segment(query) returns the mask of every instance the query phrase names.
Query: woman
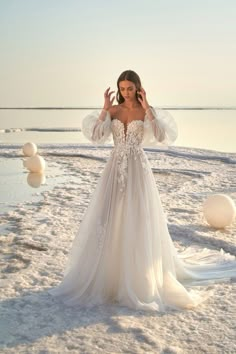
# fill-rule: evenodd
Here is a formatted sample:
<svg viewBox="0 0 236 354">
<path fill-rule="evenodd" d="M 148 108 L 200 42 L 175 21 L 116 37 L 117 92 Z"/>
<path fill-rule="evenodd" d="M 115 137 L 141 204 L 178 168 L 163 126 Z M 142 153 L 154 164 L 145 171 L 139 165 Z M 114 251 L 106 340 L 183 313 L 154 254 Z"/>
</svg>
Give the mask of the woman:
<svg viewBox="0 0 236 354">
<path fill-rule="evenodd" d="M 118 91 L 116 97 L 119 105 L 114 105 L 114 91 L 106 90 L 104 107 L 102 111 L 95 111 L 83 119 L 82 130 L 84 135 L 94 143 L 101 144 L 109 141 L 113 135 L 114 146 L 82 221 L 78 232 L 73 242 L 63 280 L 57 288 L 50 290 L 52 294 L 59 296 L 68 304 L 82 304 L 91 305 L 112 302 L 138 309 L 164 311 L 168 308 L 192 308 L 210 296 L 208 292 L 201 293 L 195 290 L 188 291 L 186 287 L 197 281 L 224 278 L 229 278 L 236 275 L 236 258 L 222 252 L 215 252 L 205 249 L 196 255 L 194 249 L 189 248 L 182 254 L 177 253 L 168 231 L 167 219 L 162 207 L 159 194 L 151 168 L 142 146 L 146 144 L 156 144 L 169 145 L 177 138 L 177 127 L 171 115 L 165 111 L 153 108 L 149 105 L 145 91 L 141 86 L 140 77 L 130 69 L 121 74 L 117 82 Z M 203 263 L 206 256 L 211 257 L 211 263 Z"/>
</svg>

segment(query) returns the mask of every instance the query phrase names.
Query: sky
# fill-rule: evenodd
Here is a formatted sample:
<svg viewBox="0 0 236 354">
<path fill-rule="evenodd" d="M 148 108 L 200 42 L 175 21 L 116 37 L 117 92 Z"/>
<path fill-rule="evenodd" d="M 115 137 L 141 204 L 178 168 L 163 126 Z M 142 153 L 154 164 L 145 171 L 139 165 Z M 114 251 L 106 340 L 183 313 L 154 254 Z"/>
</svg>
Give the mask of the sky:
<svg viewBox="0 0 236 354">
<path fill-rule="evenodd" d="M 128 69 L 136 71 L 140 76 L 150 104 L 161 106 L 212 106 L 236 106 L 236 0 L 200 0 L 196 1 L 182 0 L 118 0 L 89 0 L 85 1 L 67 0 L 0 0 L 0 107 L 9 106 L 103 106 L 103 92 L 108 86 L 116 90 L 116 81 L 121 72 Z"/>
</svg>

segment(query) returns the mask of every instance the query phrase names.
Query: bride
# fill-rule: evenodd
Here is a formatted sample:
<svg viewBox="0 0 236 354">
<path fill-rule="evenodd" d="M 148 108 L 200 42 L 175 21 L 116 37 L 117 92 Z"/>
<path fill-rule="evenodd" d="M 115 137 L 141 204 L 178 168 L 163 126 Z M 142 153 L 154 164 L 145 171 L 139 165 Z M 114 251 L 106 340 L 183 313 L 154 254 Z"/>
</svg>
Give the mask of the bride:
<svg viewBox="0 0 236 354">
<path fill-rule="evenodd" d="M 149 161 L 143 149 L 144 144 L 169 145 L 177 138 L 177 129 L 174 119 L 168 112 L 161 109 L 155 109 L 149 105 L 145 91 L 142 87 L 139 76 L 133 71 L 127 70 L 118 77 L 116 98 L 119 104 L 114 105 L 114 91 L 106 90 L 104 108 L 100 111 L 94 111 L 83 119 L 82 130 L 85 136 L 96 145 L 110 141 L 113 136 L 114 146 L 89 204 L 72 245 L 63 278 L 60 284 L 49 292 L 70 305 L 79 304 L 89 306 L 111 302 L 137 309 L 164 311 L 168 308 L 181 309 L 188 309 L 196 306 L 210 295 L 209 291 L 192 290 L 190 286 L 205 284 L 218 279 L 229 279 L 236 276 L 236 264 L 235 257 L 226 253 L 222 249 L 220 252 L 204 249 L 200 251 L 190 247 L 181 253 L 177 251 L 170 236 L 167 225 L 167 218 L 163 210 L 159 194 Z"/>
</svg>

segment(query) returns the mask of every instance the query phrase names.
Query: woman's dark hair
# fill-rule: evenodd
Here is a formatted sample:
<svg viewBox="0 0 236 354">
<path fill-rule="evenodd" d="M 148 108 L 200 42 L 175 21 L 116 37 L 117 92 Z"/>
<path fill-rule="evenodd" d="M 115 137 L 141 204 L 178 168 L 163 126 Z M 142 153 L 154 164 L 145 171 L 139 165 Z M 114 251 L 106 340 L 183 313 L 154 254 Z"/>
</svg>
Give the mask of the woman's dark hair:
<svg viewBox="0 0 236 354">
<path fill-rule="evenodd" d="M 120 82 L 126 80 L 130 81 L 134 83 L 136 87 L 136 89 L 138 92 L 141 88 L 141 82 L 140 78 L 137 73 L 131 70 L 125 70 L 127 71 L 122 72 L 117 81 L 117 86 L 118 90 L 116 95 L 116 99 L 119 104 L 123 103 L 125 101 L 121 94 L 120 90 L 119 85 Z M 138 99 L 138 95 L 136 91 L 136 99 L 139 104 L 141 104 Z"/>
</svg>

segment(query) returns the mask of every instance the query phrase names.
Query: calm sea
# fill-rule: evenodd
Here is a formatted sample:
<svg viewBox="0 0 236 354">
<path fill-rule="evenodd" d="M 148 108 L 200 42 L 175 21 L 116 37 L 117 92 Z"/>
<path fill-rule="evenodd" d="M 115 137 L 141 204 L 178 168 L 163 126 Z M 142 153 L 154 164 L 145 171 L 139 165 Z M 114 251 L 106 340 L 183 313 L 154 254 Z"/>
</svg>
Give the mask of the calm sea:
<svg viewBox="0 0 236 354">
<path fill-rule="evenodd" d="M 66 144 L 75 143 L 89 143 L 82 134 L 80 130 L 83 117 L 90 113 L 93 109 L 31 109 L 4 109 L 0 108 L 0 143 L 24 143 L 28 141 L 32 141 L 36 143 Z M 174 145 L 178 146 L 202 148 L 207 149 L 225 152 L 236 152 L 236 107 L 227 108 L 221 107 L 213 109 L 200 107 L 193 109 L 185 107 L 172 107 L 167 109 L 175 119 L 178 126 L 179 135 Z M 21 130 L 22 129 L 30 129 L 29 131 Z"/>
</svg>

